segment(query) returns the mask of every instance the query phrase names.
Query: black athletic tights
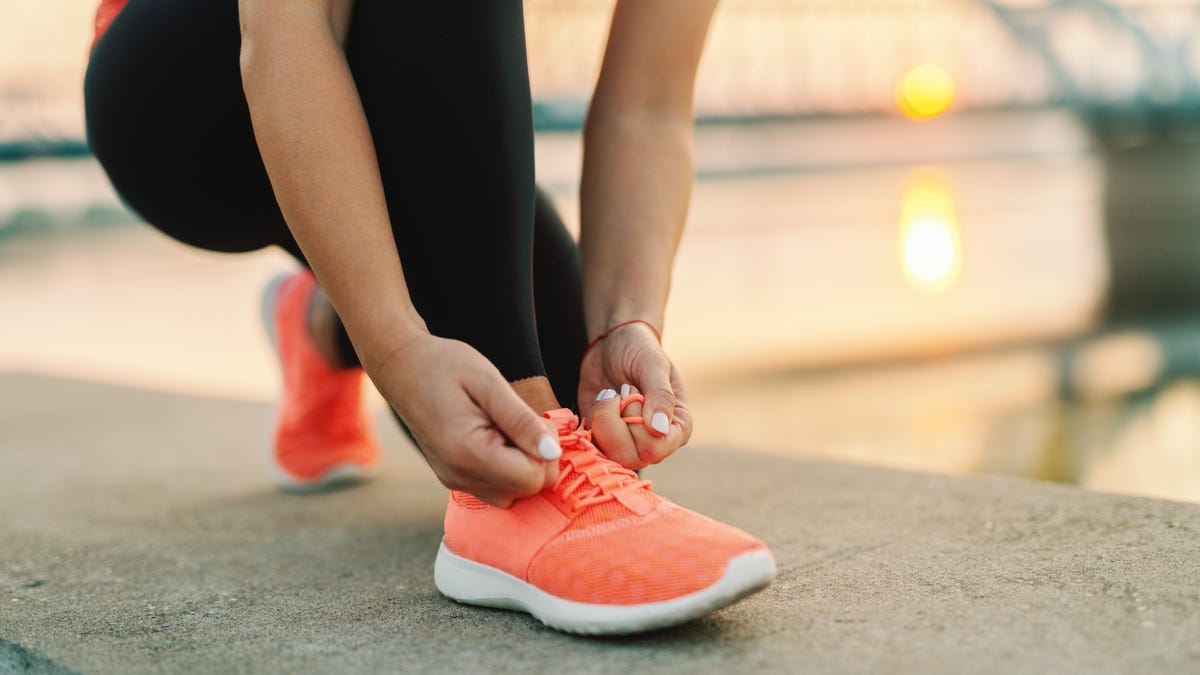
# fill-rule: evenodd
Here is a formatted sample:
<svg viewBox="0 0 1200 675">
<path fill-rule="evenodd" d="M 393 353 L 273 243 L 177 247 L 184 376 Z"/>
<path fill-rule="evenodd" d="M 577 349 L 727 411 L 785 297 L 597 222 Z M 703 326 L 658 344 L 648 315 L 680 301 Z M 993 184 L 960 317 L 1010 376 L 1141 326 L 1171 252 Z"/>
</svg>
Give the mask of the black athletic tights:
<svg viewBox="0 0 1200 675">
<path fill-rule="evenodd" d="M 413 302 L 433 334 L 464 341 L 484 353 L 509 381 L 547 374 L 561 403 L 575 408 L 579 361 L 586 343 L 577 248 L 551 204 L 534 184 L 532 119 L 521 0 L 430 1 L 356 0 L 345 51 L 373 136 L 394 234 Z M 305 260 L 282 218 L 255 142 L 239 71 L 240 35 L 237 0 L 131 0 L 94 48 L 84 83 L 89 144 L 122 198 L 150 224 L 179 241 L 209 250 L 241 253 L 274 244 Z M 347 338 L 341 351 L 354 358 Z"/>
</svg>

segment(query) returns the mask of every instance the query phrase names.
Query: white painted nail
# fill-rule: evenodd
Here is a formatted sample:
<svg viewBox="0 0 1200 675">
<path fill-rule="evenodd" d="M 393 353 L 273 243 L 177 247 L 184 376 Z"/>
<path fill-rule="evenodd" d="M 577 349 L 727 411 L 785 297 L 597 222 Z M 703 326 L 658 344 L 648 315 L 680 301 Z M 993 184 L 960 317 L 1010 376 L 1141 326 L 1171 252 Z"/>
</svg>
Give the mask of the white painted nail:
<svg viewBox="0 0 1200 675">
<path fill-rule="evenodd" d="M 557 442 L 547 435 L 540 436 L 537 446 L 537 450 L 542 459 L 549 461 L 559 458 L 562 453 L 561 448 Z"/>
<path fill-rule="evenodd" d="M 617 396 L 617 392 L 612 389 L 606 389 L 602 391 L 598 400 L 603 401 L 611 400 Z"/>
<path fill-rule="evenodd" d="M 623 399 L 628 397 L 630 392 L 630 384 L 623 384 L 620 391 L 621 398 Z"/>
<path fill-rule="evenodd" d="M 651 427 L 665 435 L 669 429 L 669 420 L 667 415 L 662 410 L 654 413 L 651 419 Z"/>
</svg>

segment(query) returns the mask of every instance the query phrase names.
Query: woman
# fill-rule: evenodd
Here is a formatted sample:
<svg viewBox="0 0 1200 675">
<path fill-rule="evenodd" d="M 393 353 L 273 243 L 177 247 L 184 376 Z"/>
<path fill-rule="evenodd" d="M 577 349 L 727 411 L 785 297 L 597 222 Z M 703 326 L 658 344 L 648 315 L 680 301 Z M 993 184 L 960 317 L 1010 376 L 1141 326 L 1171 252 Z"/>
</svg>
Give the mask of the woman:
<svg viewBox="0 0 1200 675">
<path fill-rule="evenodd" d="M 716 0 L 619 0 L 585 130 L 581 239 L 578 249 L 534 181 L 530 96 L 520 0 L 415 3 L 369 0 L 103 0 L 85 86 L 88 132 L 93 149 L 121 196 L 152 225 L 181 242 L 232 253 L 278 244 L 305 266 L 267 289 L 267 323 L 282 363 L 285 379 L 272 456 L 282 486 L 312 490 L 369 474 L 379 456 L 357 396 L 364 371 L 398 414 L 451 496 L 434 574 L 440 591 L 460 601 L 527 610 L 549 625 L 574 632 L 631 632 L 677 623 L 708 613 L 765 586 L 774 575 L 774 561 L 761 541 L 665 501 L 631 471 L 665 459 L 688 440 L 692 425 L 678 374 L 661 347 L 658 333 L 691 188 L 692 83 Z M 577 403 L 589 429 L 570 411 Z"/>
</svg>

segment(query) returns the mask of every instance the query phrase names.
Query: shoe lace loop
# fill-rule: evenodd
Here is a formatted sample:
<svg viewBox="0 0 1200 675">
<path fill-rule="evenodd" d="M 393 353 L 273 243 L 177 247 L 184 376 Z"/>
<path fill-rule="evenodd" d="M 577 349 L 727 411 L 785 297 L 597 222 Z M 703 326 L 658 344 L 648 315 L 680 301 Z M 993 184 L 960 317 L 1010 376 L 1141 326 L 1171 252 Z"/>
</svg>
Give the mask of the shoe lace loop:
<svg viewBox="0 0 1200 675">
<path fill-rule="evenodd" d="M 583 428 L 582 421 L 577 428 L 558 437 L 564 452 L 560 464 L 560 475 L 552 489 L 571 505 L 572 512 L 576 512 L 589 506 L 615 500 L 618 492 L 639 490 L 651 487 L 651 481 L 641 480 L 636 473 L 605 457 L 591 441 L 591 431 Z"/>
</svg>

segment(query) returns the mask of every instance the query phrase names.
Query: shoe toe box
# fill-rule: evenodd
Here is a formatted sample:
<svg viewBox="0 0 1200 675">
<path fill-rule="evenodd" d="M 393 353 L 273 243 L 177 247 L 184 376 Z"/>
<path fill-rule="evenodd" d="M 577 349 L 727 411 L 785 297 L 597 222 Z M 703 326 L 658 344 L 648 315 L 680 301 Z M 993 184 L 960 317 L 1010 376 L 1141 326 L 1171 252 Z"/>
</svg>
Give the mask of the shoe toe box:
<svg viewBox="0 0 1200 675">
<path fill-rule="evenodd" d="M 611 605 L 634 605 L 675 599 L 703 590 L 719 581 L 733 559 L 744 554 L 767 549 L 763 543 L 745 532 L 683 508 L 665 503 L 645 517 L 629 517 L 568 530 L 547 544 L 531 562 L 528 575 L 530 582 L 549 593 L 576 602 Z"/>
</svg>

